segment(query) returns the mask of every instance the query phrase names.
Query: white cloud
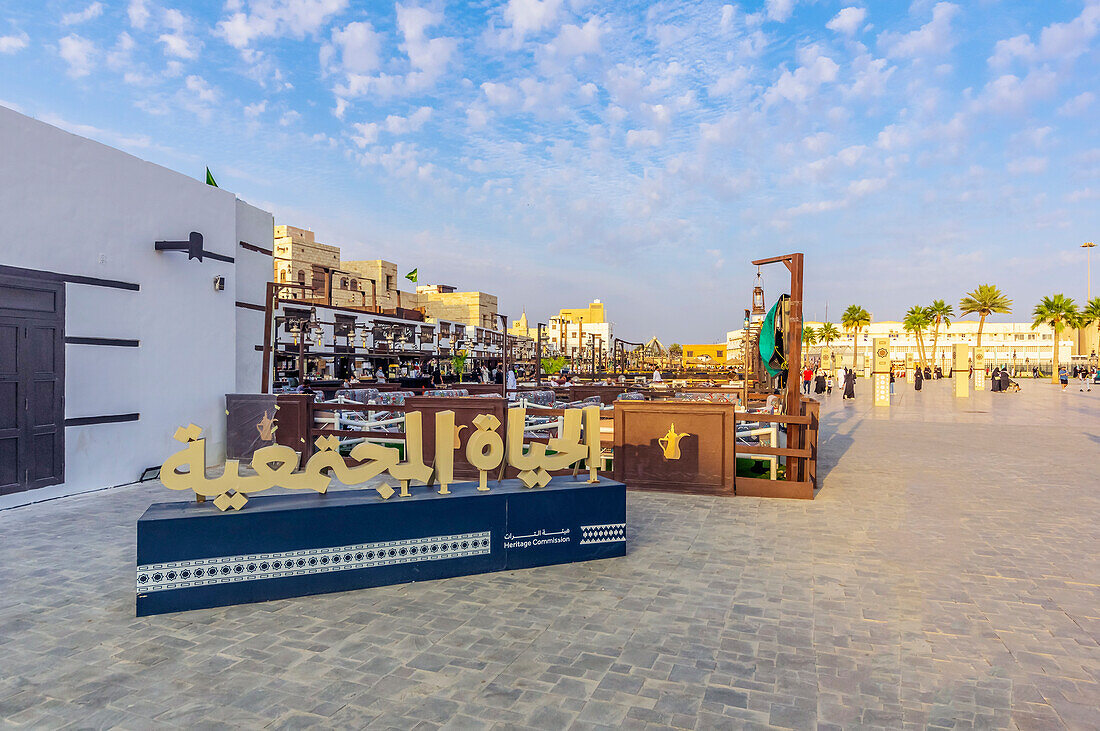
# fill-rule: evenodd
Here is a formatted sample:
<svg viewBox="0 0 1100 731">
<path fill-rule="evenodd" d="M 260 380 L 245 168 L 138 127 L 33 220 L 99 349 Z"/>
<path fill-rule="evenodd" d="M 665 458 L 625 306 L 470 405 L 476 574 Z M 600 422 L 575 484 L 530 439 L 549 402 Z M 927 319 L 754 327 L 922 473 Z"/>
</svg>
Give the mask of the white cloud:
<svg viewBox="0 0 1100 731">
<path fill-rule="evenodd" d="M 981 110 L 986 110 L 1001 113 L 1021 113 L 1038 100 L 1050 98 L 1056 93 L 1058 78 L 1056 73 L 1047 69 L 1036 69 L 1022 79 L 1012 74 L 1003 75 L 989 82 L 983 89 L 976 102 L 976 107 Z"/>
<path fill-rule="evenodd" d="M 827 212 L 846 207 L 847 202 L 843 200 L 823 200 L 804 203 L 794 207 L 787 209 L 786 213 L 792 216 L 804 215 Z"/>
<path fill-rule="evenodd" d="M 490 104 L 497 107 L 512 107 L 519 103 L 519 95 L 516 90 L 509 85 L 504 83 L 490 82 L 485 82 L 481 84 L 481 89 Z"/>
<path fill-rule="evenodd" d="M 791 17 L 794 8 L 795 0 L 765 0 L 765 11 L 769 19 L 781 23 L 785 22 Z"/>
<path fill-rule="evenodd" d="M 321 52 L 321 65 L 326 68 L 338 57 L 339 68 L 348 73 L 365 74 L 373 72 L 379 67 L 382 36 L 375 31 L 369 22 L 359 21 L 350 23 L 341 29 L 333 29 L 331 42 L 322 46 Z"/>
<path fill-rule="evenodd" d="M 388 115 L 385 121 L 385 130 L 391 134 L 400 135 L 418 131 L 430 117 L 433 111 L 432 107 L 427 106 L 423 106 L 407 117 L 403 117 L 398 115 Z"/>
<path fill-rule="evenodd" d="M 883 58 L 875 58 L 865 52 L 854 59 L 851 65 L 854 79 L 851 84 L 845 88 L 845 92 L 848 96 L 861 97 L 878 97 L 886 92 L 888 83 L 897 67 L 887 66 L 887 60 Z"/>
<path fill-rule="evenodd" d="M 29 38 L 24 32 L 17 35 L 0 36 L 0 54 L 14 54 L 22 50 L 28 46 L 29 42 Z"/>
<path fill-rule="evenodd" d="M 1006 169 L 1010 174 L 1017 175 L 1038 175 L 1043 173 L 1047 170 L 1048 164 L 1048 157 L 1029 156 L 1013 160 L 1006 165 Z"/>
<path fill-rule="evenodd" d="M 570 57 L 594 54 L 599 54 L 601 50 L 601 26 L 598 18 L 592 17 L 583 26 L 571 25 L 563 25 L 557 37 L 546 46 L 547 51 L 552 55 Z"/>
<path fill-rule="evenodd" d="M 1038 50 L 1027 35 L 1019 35 L 1011 38 L 998 41 L 995 46 L 993 55 L 987 59 L 987 63 L 994 69 L 1002 70 L 1006 68 L 1017 58 L 1032 60 L 1038 55 Z"/>
<path fill-rule="evenodd" d="M 354 123 L 352 126 L 358 134 L 352 136 L 352 139 L 361 149 L 376 142 L 380 131 L 380 126 L 375 123 Z"/>
<path fill-rule="evenodd" d="M 867 13 L 866 9 L 852 6 L 843 8 L 837 15 L 825 25 L 829 29 L 850 36 L 855 34 L 864 21 Z"/>
<path fill-rule="evenodd" d="M 782 99 L 797 103 L 805 102 L 824 84 L 833 82 L 837 78 L 839 67 L 831 58 L 821 54 L 815 46 L 800 50 L 799 55 L 801 65 L 793 71 L 785 70 L 774 86 L 765 93 L 765 101 L 770 105 Z"/>
<path fill-rule="evenodd" d="M 1065 116 L 1073 116 L 1081 114 L 1088 110 L 1092 106 L 1096 99 L 1096 95 L 1092 92 L 1086 91 L 1068 100 L 1058 109 L 1058 113 Z"/>
<path fill-rule="evenodd" d="M 876 147 L 888 151 L 894 151 L 906 148 L 911 144 L 912 139 L 909 131 L 899 125 L 893 124 L 885 127 L 881 130 L 876 139 Z"/>
<path fill-rule="evenodd" d="M 743 66 L 724 74 L 717 79 L 707 90 L 711 96 L 720 96 L 735 95 L 745 90 L 751 75 L 751 69 Z"/>
<path fill-rule="evenodd" d="M 61 19 L 61 24 L 64 26 L 77 25 L 96 18 L 100 16 L 104 9 L 102 3 L 98 2 L 93 2 L 81 11 L 64 14 Z"/>
<path fill-rule="evenodd" d="M 145 28 L 150 16 L 150 13 L 146 4 L 146 0 L 130 0 L 127 11 L 128 17 L 132 27 L 141 30 Z"/>
<path fill-rule="evenodd" d="M 863 197 L 880 191 L 886 188 L 888 181 L 886 178 L 866 178 L 851 182 L 846 189 L 849 195 L 856 198 Z"/>
<path fill-rule="evenodd" d="M 164 51 L 166 55 L 172 56 L 187 60 L 192 60 L 198 57 L 199 48 L 196 40 L 181 33 L 172 33 L 159 35 L 158 41 L 164 45 Z"/>
<path fill-rule="evenodd" d="M 251 119 L 256 119 L 267 109 L 267 101 L 262 99 L 261 101 L 245 106 L 244 111 L 245 116 Z"/>
<path fill-rule="evenodd" d="M 721 8 L 720 23 L 720 27 L 723 32 L 729 31 L 736 16 L 736 7 L 730 4 L 726 4 Z"/>
<path fill-rule="evenodd" d="M 510 0 L 503 12 L 503 16 L 508 25 L 507 31 L 513 44 L 518 45 L 529 35 L 535 35 L 553 26 L 559 16 L 562 0 Z"/>
<path fill-rule="evenodd" d="M 658 146 L 661 142 L 661 136 L 657 131 L 648 129 L 636 130 L 633 129 L 626 132 L 625 140 L 627 147 L 653 147 Z"/>
<path fill-rule="evenodd" d="M 1086 6 L 1078 17 L 1066 23 L 1054 23 L 1043 29 L 1040 35 L 1040 50 L 1044 57 L 1072 59 L 1085 53 L 1088 49 L 1091 42 L 1100 31 L 1100 4 L 1094 0 L 1086 0 Z"/>
<path fill-rule="evenodd" d="M 290 126 L 299 120 L 301 116 L 300 113 L 294 110 L 291 110 L 286 112 L 280 117 L 279 122 L 280 125 L 285 127 Z"/>
<path fill-rule="evenodd" d="M 948 2 L 939 2 L 933 7 L 931 20 L 919 29 L 903 35 L 887 32 L 882 33 L 878 39 L 879 44 L 887 49 L 887 55 L 894 57 L 908 57 L 917 58 L 944 54 L 954 48 L 955 40 L 952 30 L 952 21 L 960 12 L 959 6 Z"/>
<path fill-rule="evenodd" d="M 443 14 L 420 7 L 404 5 L 397 3 L 397 25 L 404 38 L 401 48 L 407 55 L 414 72 L 409 75 L 408 84 L 415 89 L 426 88 L 442 75 L 457 47 L 457 39 L 444 37 L 428 38 L 426 32 L 428 28 L 442 24 L 444 19 Z"/>
<path fill-rule="evenodd" d="M 404 76 L 381 73 L 376 75 L 348 73 L 345 83 L 338 85 L 335 89 L 337 96 L 345 98 L 360 97 L 370 94 L 385 97 L 422 92 L 432 87 L 445 72 L 458 47 L 458 39 L 450 37 L 429 37 L 426 29 L 443 24 L 444 14 L 416 6 L 408 6 L 397 3 L 396 8 L 397 26 L 403 40 L 398 46 L 407 56 L 410 69 Z"/>
<path fill-rule="evenodd" d="M 1067 196 L 1067 200 L 1072 203 L 1074 203 L 1089 200 L 1100 200 L 1100 189 L 1085 188 L 1074 191 Z"/>
<path fill-rule="evenodd" d="M 97 49 L 91 41 L 75 34 L 71 34 L 59 40 L 59 54 L 69 67 L 68 75 L 74 78 L 78 78 L 88 75 L 94 67 L 97 54 Z"/>
<path fill-rule="evenodd" d="M 301 38 L 316 32 L 333 16 L 346 8 L 349 0 L 230 0 L 226 7 L 233 11 L 231 15 L 217 24 L 217 33 L 231 45 L 239 49 L 247 48 L 255 39 L 267 37 L 284 37 Z"/>
<path fill-rule="evenodd" d="M 185 83 L 186 89 L 193 94 L 200 101 L 205 103 L 212 104 L 216 102 L 218 98 L 217 91 L 208 84 L 201 76 L 195 75 L 191 75 L 186 78 Z"/>
</svg>

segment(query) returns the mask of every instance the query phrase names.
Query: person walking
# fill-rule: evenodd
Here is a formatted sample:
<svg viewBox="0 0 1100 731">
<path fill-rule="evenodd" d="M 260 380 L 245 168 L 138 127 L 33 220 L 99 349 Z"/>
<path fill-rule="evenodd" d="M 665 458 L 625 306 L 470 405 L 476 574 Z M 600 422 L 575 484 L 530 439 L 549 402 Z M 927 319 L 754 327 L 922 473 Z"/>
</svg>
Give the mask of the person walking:
<svg viewBox="0 0 1100 731">
<path fill-rule="evenodd" d="M 826 395 L 831 396 L 833 390 L 834 384 L 834 377 L 830 372 L 826 379 Z"/>
<path fill-rule="evenodd" d="M 1064 366 L 1060 366 L 1058 371 L 1060 383 L 1063 391 L 1065 391 L 1068 385 L 1068 374 L 1067 370 Z"/>
<path fill-rule="evenodd" d="M 805 395 L 809 395 L 811 383 L 813 376 L 813 370 L 807 366 L 802 372 L 802 390 Z"/>
<path fill-rule="evenodd" d="M 854 384 L 856 376 L 854 371 L 848 371 L 845 381 L 844 392 L 844 398 L 849 399 L 855 399 L 854 390 Z"/>
<path fill-rule="evenodd" d="M 889 387 L 890 395 L 893 396 L 895 392 L 895 374 L 893 369 L 891 369 L 890 374 Z"/>
<path fill-rule="evenodd" d="M 922 369 L 916 368 L 914 376 L 914 391 L 920 392 L 922 388 L 924 377 Z"/>
</svg>

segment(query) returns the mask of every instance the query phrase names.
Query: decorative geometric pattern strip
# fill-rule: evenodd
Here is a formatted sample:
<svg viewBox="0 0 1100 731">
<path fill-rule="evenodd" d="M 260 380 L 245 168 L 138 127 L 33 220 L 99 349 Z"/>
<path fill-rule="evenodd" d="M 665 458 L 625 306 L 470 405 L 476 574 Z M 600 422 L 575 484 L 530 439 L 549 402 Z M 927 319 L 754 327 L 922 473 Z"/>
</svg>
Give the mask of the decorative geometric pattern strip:
<svg viewBox="0 0 1100 731">
<path fill-rule="evenodd" d="M 491 532 L 483 532 L 281 552 L 200 559 L 138 566 L 136 573 L 136 592 L 142 593 L 227 583 L 351 570 L 415 562 L 438 560 L 489 554 Z"/>
<path fill-rule="evenodd" d="M 589 544 L 615 542 L 624 542 L 626 539 L 626 523 L 621 524 L 611 524 L 587 526 L 581 526 L 581 537 L 580 544 Z"/>
</svg>

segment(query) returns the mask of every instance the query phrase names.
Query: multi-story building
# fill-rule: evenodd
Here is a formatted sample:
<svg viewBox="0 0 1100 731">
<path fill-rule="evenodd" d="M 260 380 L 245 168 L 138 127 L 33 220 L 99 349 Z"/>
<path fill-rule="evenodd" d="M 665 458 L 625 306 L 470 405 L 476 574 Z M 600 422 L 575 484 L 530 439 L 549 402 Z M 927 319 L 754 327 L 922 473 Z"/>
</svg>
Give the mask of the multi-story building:
<svg viewBox="0 0 1100 731">
<path fill-rule="evenodd" d="M 484 292 L 476 291 L 458 292 L 454 286 L 438 284 L 417 286 L 417 290 L 420 306 L 429 320 L 446 320 L 463 323 L 470 326 L 498 329 L 498 301 L 496 296 Z"/>
<path fill-rule="evenodd" d="M 281 294 L 284 298 L 351 307 L 379 307 L 377 280 L 371 280 L 340 264 L 340 248 L 316 242 L 313 231 L 286 225 L 277 225 L 274 231 L 274 282 L 291 285 L 282 289 Z"/>
<path fill-rule="evenodd" d="M 551 317 L 548 325 L 549 341 L 563 356 L 586 358 L 590 356 L 593 348 L 600 357 L 606 357 L 612 347 L 613 332 L 611 323 L 607 321 L 604 305 L 598 300 L 594 300 L 587 308 L 561 309 L 558 315 Z"/>
<path fill-rule="evenodd" d="M 1003 365 L 1023 369 L 1037 366 L 1049 372 L 1054 352 L 1054 330 L 1047 326 L 1032 327 L 1030 323 L 987 322 L 982 329 L 982 345 L 988 366 Z M 874 338 L 889 338 L 891 359 L 898 363 L 905 362 L 907 353 L 912 353 L 915 360 L 921 360 L 916 334 L 906 332 L 899 321 L 878 321 L 861 330 L 856 340 L 850 332 L 841 331 L 841 336 L 828 344 L 838 366 L 853 367 L 853 349 L 855 370 L 862 373 L 871 363 Z M 951 366 L 953 345 L 960 342 L 976 347 L 979 322 L 970 319 L 953 321 L 949 327 L 941 328 L 935 354 L 933 351 L 934 332 L 931 328 L 922 335 L 926 360 L 930 365 L 941 366 L 946 372 Z M 1072 330 L 1062 332 L 1059 344 L 1059 361 L 1067 364 L 1075 352 L 1076 336 Z M 744 330 L 735 330 L 727 333 L 728 359 L 738 359 Z M 805 349 L 810 357 L 819 357 L 824 343 L 817 343 Z M 806 321 L 806 325 L 817 331 L 822 326 L 821 322 Z"/>
<path fill-rule="evenodd" d="M 499 331 L 497 296 L 479 291 L 458 292 L 450 285 L 420 285 L 415 292 L 404 291 L 398 288 L 399 279 L 397 264 L 384 260 L 341 261 L 340 248 L 317 242 L 313 231 L 286 225 L 277 225 L 275 229 L 274 268 L 275 283 L 289 285 L 280 289 L 280 299 L 302 300 L 310 303 L 369 310 L 376 313 L 425 319 L 430 322 L 450 322 Z"/>
</svg>

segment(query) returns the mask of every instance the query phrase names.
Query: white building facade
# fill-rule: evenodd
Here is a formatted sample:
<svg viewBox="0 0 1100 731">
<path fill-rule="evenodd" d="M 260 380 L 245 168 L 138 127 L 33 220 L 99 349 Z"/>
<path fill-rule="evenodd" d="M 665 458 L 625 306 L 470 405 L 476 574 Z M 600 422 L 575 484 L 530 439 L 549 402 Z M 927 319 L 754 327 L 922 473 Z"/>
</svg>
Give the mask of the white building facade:
<svg viewBox="0 0 1100 731">
<path fill-rule="evenodd" d="M 0 217 L 6 228 L 0 247 L 0 508 L 136 481 L 181 446 L 172 438 L 176 428 L 193 423 L 203 428 L 212 465 L 225 457 L 225 394 L 260 389 L 266 283 L 271 279 L 272 215 L 238 200 L 234 194 L 0 107 L 0 156 L 5 179 L 0 185 Z M 154 250 L 157 241 L 178 242 L 185 250 Z M 192 232 L 202 236 L 199 248 Z"/>
<path fill-rule="evenodd" d="M 1048 326 L 1031 327 L 1030 323 L 987 322 L 982 329 L 982 345 L 988 367 L 1005 366 L 1021 370 L 1037 367 L 1049 374 L 1054 353 L 1054 330 Z M 862 372 L 871 364 L 874 338 L 889 338 L 891 360 L 904 363 L 908 352 L 917 360 L 921 359 L 916 334 L 906 332 L 899 321 L 873 322 L 859 332 L 858 339 L 837 325 L 842 335 L 830 343 L 836 364 L 842 367 L 852 367 L 853 347 L 855 352 L 856 371 Z M 953 320 L 949 327 L 941 327 L 935 353 L 933 355 L 934 328 L 922 334 L 926 358 L 931 366 L 941 366 L 945 372 L 950 369 L 953 345 L 962 342 L 976 348 L 979 322 L 969 319 Z M 1074 349 L 1075 337 L 1073 331 L 1062 332 L 1059 347 L 1059 361 L 1069 363 Z M 740 352 L 743 330 L 727 332 L 728 353 L 736 358 Z M 820 356 L 823 343 L 816 343 L 806 349 L 809 356 Z M 806 325 L 817 331 L 824 323 L 807 321 Z"/>
<path fill-rule="evenodd" d="M 551 351 L 566 357 L 581 358 L 591 358 L 591 349 L 595 348 L 598 357 L 606 358 L 612 347 L 613 329 L 611 322 L 572 322 L 556 316 L 550 318 L 547 331 Z"/>
</svg>

